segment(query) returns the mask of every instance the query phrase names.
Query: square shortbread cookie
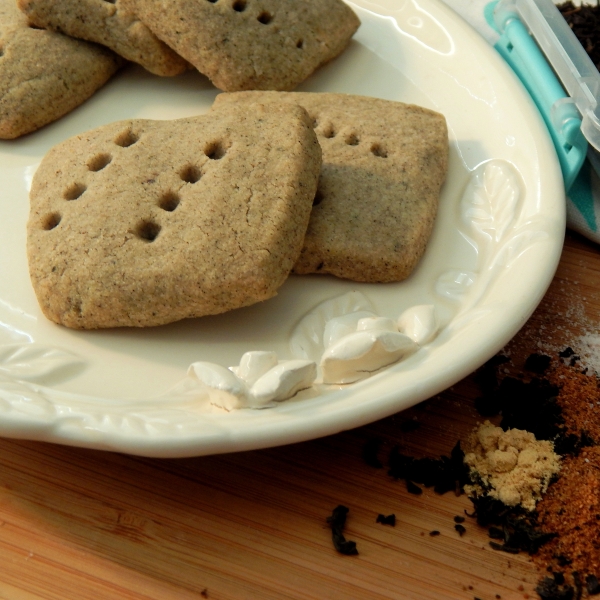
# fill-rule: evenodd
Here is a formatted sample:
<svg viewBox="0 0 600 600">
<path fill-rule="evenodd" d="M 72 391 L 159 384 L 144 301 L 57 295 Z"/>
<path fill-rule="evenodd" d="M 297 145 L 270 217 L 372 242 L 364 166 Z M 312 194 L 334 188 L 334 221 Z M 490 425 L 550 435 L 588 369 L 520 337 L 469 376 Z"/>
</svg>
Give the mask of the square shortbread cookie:
<svg viewBox="0 0 600 600">
<path fill-rule="evenodd" d="M 17 0 L 17 4 L 21 11 L 25 13 L 30 23 L 80 39 L 101 44 L 109 48 L 127 60 L 138 63 L 152 73 L 162 76 L 175 76 L 191 67 L 188 63 L 154 35 L 137 17 L 130 7 L 130 0 L 115 0 L 111 2 L 104 0 L 62 0 L 58 3 L 54 0 Z"/>
<path fill-rule="evenodd" d="M 123 63 L 122 59 L 108 49 L 57 33 L 30 27 L 26 17 L 17 8 L 14 0 L 0 0 L 0 139 L 12 139 L 36 130 L 68 113 L 87 99 L 110 78 Z"/>
<path fill-rule="evenodd" d="M 254 102 L 293 103 L 304 107 L 309 113 L 323 151 L 323 164 L 317 193 L 303 249 L 293 271 L 298 274 L 326 273 L 361 282 L 387 282 L 404 280 L 412 272 L 422 256 L 431 233 L 437 211 L 439 194 L 447 173 L 449 142 L 445 118 L 437 112 L 413 105 L 367 97 L 331 93 L 273 92 L 257 92 L 219 94 L 213 106 L 220 108 L 226 105 L 248 105 Z"/>
<path fill-rule="evenodd" d="M 300 253 L 321 166 L 321 151 L 305 111 L 297 106 L 264 107 L 258 104 L 251 109 L 231 107 L 202 116 L 171 121 L 130 120 L 110 124 L 71 138 L 51 149 L 35 174 L 31 191 L 31 210 L 28 225 L 28 254 L 31 280 L 42 310 L 49 319 L 72 328 L 94 328 L 159 325 L 185 318 L 220 313 L 271 298 L 285 280 Z"/>
<path fill-rule="evenodd" d="M 342 0 L 198 0 L 191 2 L 184 0 L 130 0 L 141 20 L 159 37 L 210 79 L 217 88 L 226 91 L 261 89 L 289 90 L 294 88 L 317 68 L 342 52 L 360 24 L 358 17 Z"/>
</svg>

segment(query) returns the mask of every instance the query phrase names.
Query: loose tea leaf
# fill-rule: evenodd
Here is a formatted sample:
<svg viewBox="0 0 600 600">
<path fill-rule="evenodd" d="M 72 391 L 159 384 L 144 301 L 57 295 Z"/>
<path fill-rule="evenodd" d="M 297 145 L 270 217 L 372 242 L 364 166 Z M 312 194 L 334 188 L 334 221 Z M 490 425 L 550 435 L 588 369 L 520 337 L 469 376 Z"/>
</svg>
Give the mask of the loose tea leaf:
<svg viewBox="0 0 600 600">
<path fill-rule="evenodd" d="M 349 510 L 346 506 L 338 505 L 332 512 L 331 516 L 327 517 L 327 522 L 330 524 L 332 532 L 332 539 L 335 549 L 342 554 L 347 555 L 357 555 L 358 553 L 355 542 L 346 540 L 343 534 L 343 531 Z"/>
<path fill-rule="evenodd" d="M 376 522 L 379 523 L 386 525 L 395 526 L 396 522 L 396 519 L 395 514 L 386 515 L 380 514 L 377 517 Z"/>
</svg>

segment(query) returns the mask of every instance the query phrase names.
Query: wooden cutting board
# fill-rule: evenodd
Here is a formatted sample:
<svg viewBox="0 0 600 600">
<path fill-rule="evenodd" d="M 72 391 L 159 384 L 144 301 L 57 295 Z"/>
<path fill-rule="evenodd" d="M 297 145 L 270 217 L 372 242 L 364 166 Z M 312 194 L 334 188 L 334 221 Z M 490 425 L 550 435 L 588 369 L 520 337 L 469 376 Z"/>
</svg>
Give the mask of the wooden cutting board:
<svg viewBox="0 0 600 600">
<path fill-rule="evenodd" d="M 349 600 L 353 599 L 476 600 L 535 598 L 534 586 L 542 575 L 525 554 L 511 555 L 491 549 L 487 533 L 466 516 L 463 536 L 456 532 L 454 518 L 472 510 L 469 499 L 451 492 L 440 496 L 428 488 L 420 495 L 409 494 L 404 483 L 390 478 L 385 468 L 370 467 L 361 456 L 367 440 L 380 439 L 382 462 L 394 446 L 415 457 L 444 455 L 481 420 L 472 403 L 479 392 L 472 375 L 438 396 L 411 409 L 368 426 L 315 441 L 259 451 L 199 458 L 158 460 L 24 441 L 0 439 L 0 598 L 8 600 L 191 599 L 235 600 L 248 599 Z M 600 323 L 600 248 L 574 235 L 568 236 L 558 272 L 542 304 L 512 344 L 514 362 L 544 344 L 569 345 L 580 322 Z M 350 508 L 344 534 L 356 542 L 359 555 L 345 556 L 335 552 L 326 518 L 339 503 Z M 395 527 L 375 522 L 378 514 L 396 515 Z"/>
</svg>

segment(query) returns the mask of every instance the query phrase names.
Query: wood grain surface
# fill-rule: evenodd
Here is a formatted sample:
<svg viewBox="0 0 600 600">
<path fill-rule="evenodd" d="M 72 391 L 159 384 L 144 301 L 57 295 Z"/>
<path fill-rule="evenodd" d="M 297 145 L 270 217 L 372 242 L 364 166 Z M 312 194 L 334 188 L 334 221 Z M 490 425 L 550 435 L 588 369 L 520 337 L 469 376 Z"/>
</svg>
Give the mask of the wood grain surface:
<svg viewBox="0 0 600 600">
<path fill-rule="evenodd" d="M 466 516 L 464 536 L 455 531 L 453 517 L 471 511 L 472 505 L 464 495 L 438 494 L 427 488 L 420 496 L 408 493 L 404 482 L 391 479 L 386 468 L 368 466 L 361 455 L 367 440 L 381 439 L 381 460 L 394 446 L 417 457 L 444 455 L 481 420 L 472 405 L 478 391 L 472 375 L 445 392 L 409 410 L 370 425 L 319 440 L 266 450 L 199 458 L 158 460 L 24 441 L 0 440 L 0 598 L 8 600 L 191 599 L 233 600 L 246 599 L 350 600 L 354 599 L 475 600 L 537 598 L 534 588 L 541 575 L 528 556 L 507 554 L 490 549 L 487 533 Z M 600 323 L 600 248 L 569 233 L 558 272 L 540 307 L 511 344 L 514 361 L 544 345 L 568 346 L 583 318 L 587 324 Z M 334 550 L 326 518 L 339 503 L 350 508 L 344 535 L 357 543 L 358 556 L 342 556 Z M 375 522 L 379 513 L 396 515 L 395 527 Z M 419 423 L 416 429 L 408 432 L 407 422 Z"/>
</svg>

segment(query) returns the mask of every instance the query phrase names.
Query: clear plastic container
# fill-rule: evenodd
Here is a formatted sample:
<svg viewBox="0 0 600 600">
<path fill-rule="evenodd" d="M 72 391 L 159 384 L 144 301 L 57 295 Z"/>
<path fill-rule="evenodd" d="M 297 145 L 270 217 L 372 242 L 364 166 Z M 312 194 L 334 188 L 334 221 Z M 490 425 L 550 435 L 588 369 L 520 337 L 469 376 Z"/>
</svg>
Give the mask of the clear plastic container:
<svg viewBox="0 0 600 600">
<path fill-rule="evenodd" d="M 560 12 L 551 0 L 515 0 L 516 9 L 536 40 L 579 111 L 582 119 L 582 130 L 587 140 L 596 150 L 600 150 L 600 74 Z"/>
<path fill-rule="evenodd" d="M 556 147 L 564 177 L 566 190 L 573 184 L 587 154 L 594 165 L 600 164 L 600 74 L 577 38 L 552 0 L 499 0 L 489 5 L 488 20 L 502 35 L 496 47 L 520 78 L 536 103 L 545 120 Z"/>
</svg>

